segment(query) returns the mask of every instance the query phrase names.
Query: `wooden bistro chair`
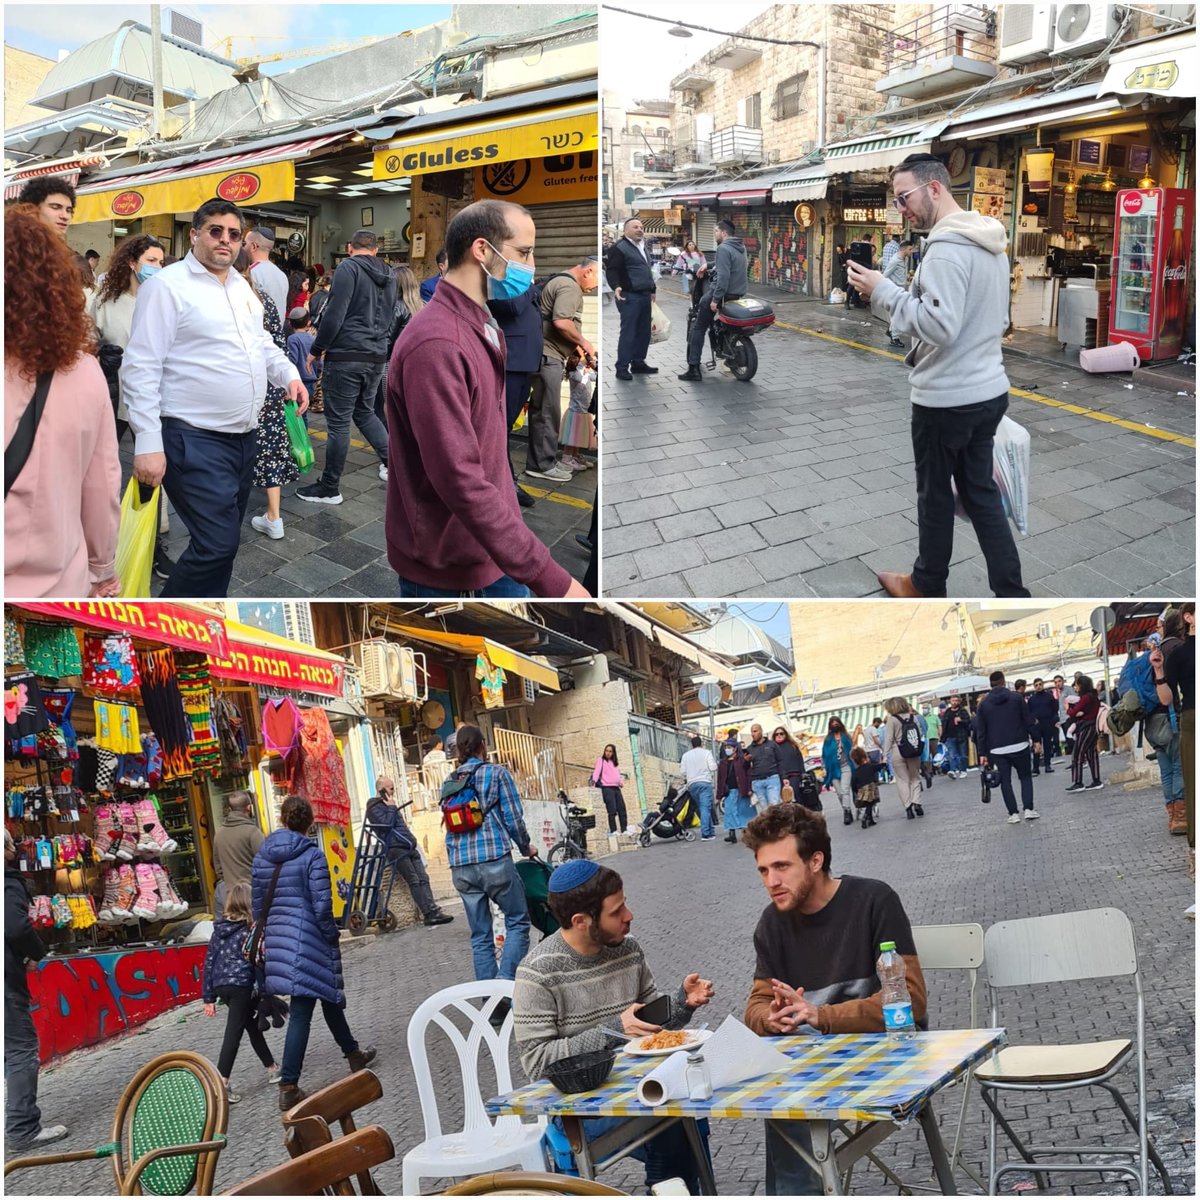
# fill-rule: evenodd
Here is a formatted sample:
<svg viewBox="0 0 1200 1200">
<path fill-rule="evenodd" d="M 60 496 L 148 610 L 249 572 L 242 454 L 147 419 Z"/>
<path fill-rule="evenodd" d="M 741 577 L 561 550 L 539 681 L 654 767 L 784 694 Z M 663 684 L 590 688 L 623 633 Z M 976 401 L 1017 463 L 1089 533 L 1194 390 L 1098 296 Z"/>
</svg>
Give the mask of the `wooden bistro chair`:
<svg viewBox="0 0 1200 1200">
<path fill-rule="evenodd" d="M 282 1116 L 285 1133 L 285 1146 L 293 1159 L 335 1141 L 330 1125 L 338 1123 L 344 1136 L 356 1133 L 355 1112 L 382 1098 L 382 1085 L 375 1073 L 364 1069 L 342 1079 L 310 1095 Z M 382 1195 L 369 1170 L 365 1169 L 357 1175 L 360 1195 Z"/>
<path fill-rule="evenodd" d="M 563 1196 L 625 1196 L 629 1194 L 602 1183 L 565 1175 L 542 1172 L 511 1171 L 487 1174 L 468 1179 L 446 1189 L 441 1195 L 450 1196 L 518 1195 Z"/>
<path fill-rule="evenodd" d="M 34 1167 L 109 1158 L 118 1194 L 123 1195 L 184 1195 L 194 1190 L 199 1195 L 211 1195 L 218 1155 L 225 1146 L 229 1114 L 225 1087 L 215 1068 L 205 1057 L 189 1051 L 173 1051 L 150 1060 L 134 1077 L 118 1100 L 109 1143 L 92 1149 L 19 1157 L 6 1163 L 4 1174 Z"/>
<path fill-rule="evenodd" d="M 394 1158 L 395 1152 L 391 1138 L 381 1126 L 372 1125 L 327 1143 L 259 1174 L 230 1190 L 226 1195 L 275 1195 L 308 1196 L 330 1192 L 339 1195 L 355 1195 L 350 1180 Z"/>
</svg>

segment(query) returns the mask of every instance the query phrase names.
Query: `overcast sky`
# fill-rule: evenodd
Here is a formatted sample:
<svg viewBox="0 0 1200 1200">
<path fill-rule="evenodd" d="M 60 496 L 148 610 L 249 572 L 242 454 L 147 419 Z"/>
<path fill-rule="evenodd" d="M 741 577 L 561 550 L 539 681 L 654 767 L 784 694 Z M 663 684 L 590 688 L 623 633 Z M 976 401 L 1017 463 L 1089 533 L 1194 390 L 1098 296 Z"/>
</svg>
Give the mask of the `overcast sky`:
<svg viewBox="0 0 1200 1200">
<path fill-rule="evenodd" d="M 202 22 L 204 48 L 225 55 L 224 38 L 233 37 L 232 58 L 266 55 L 371 36 L 392 35 L 449 18 L 451 4 L 294 3 L 286 4 L 215 3 L 162 5 L 164 29 L 169 32 L 169 8 Z M 61 50 L 72 51 L 116 29 L 129 18 L 150 25 L 150 4 L 5 4 L 4 9 L 4 43 L 57 61 Z M 263 74 L 278 74 L 312 62 L 314 58 L 288 60 L 263 66 Z"/>
<path fill-rule="evenodd" d="M 614 11 L 607 6 L 601 9 L 602 87 L 612 89 L 628 99 L 665 99 L 669 97 L 669 80 L 726 39 L 722 36 L 695 31 L 691 38 L 679 38 L 668 34 L 669 24 Z M 653 14 L 734 33 L 773 5 L 761 3 L 701 3 L 655 2 L 651 5 L 634 0 L 617 6 L 634 11 L 648 7 Z"/>
</svg>

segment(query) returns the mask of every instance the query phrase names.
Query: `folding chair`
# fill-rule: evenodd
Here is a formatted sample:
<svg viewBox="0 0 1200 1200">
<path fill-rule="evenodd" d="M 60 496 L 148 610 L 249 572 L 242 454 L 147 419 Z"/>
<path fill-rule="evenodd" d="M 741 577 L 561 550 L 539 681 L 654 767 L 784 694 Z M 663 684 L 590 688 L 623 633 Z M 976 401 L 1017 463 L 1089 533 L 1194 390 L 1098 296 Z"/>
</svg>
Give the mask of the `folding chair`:
<svg viewBox="0 0 1200 1200">
<path fill-rule="evenodd" d="M 969 1028 L 977 1028 L 977 990 L 979 969 L 983 964 L 984 929 L 978 922 L 929 926 L 914 926 L 912 930 L 916 950 L 923 972 L 943 970 L 961 970 L 966 972 L 969 984 Z M 974 1168 L 962 1160 L 962 1138 L 973 1067 L 962 1079 L 962 1097 L 953 1147 L 949 1157 L 951 1170 L 957 1165 L 981 1188 L 985 1187 L 984 1181 Z M 905 1195 L 915 1191 L 941 1192 L 938 1187 L 904 1181 L 872 1152 L 867 1158 Z M 844 1179 L 844 1190 L 848 1192 L 852 1167 Z"/>
<path fill-rule="evenodd" d="M 984 941 L 989 980 L 992 1026 L 999 1025 L 999 989 L 1043 984 L 1132 976 L 1136 995 L 1136 1046 L 1128 1038 L 1061 1045 L 1021 1045 L 1004 1047 L 974 1073 L 991 1116 L 989 1138 L 989 1194 L 995 1195 L 1001 1178 L 1013 1172 L 1033 1172 L 1044 1190 L 1048 1172 L 1118 1174 L 1134 1181 L 1140 1194 L 1148 1194 L 1148 1160 L 1153 1162 L 1168 1195 L 1173 1191 L 1167 1171 L 1148 1134 L 1144 1034 L 1145 1018 L 1144 997 L 1132 925 L 1125 913 L 1113 907 L 1000 922 L 987 929 Z M 1099 1086 L 1109 1093 L 1138 1138 L 1135 1146 L 1113 1146 L 1066 1143 L 1058 1145 L 1024 1145 L 998 1106 L 999 1093 L 1015 1091 L 1057 1092 Z M 1138 1089 L 1137 1116 L 1111 1080 L 1135 1055 Z M 1002 1128 L 1022 1158 L 997 1164 L 996 1124 Z M 1083 1156 L 1127 1156 L 1131 1161 L 1110 1164 L 1083 1161 Z M 1081 1161 L 1037 1161 L 1044 1155 L 1069 1155 Z"/>
</svg>

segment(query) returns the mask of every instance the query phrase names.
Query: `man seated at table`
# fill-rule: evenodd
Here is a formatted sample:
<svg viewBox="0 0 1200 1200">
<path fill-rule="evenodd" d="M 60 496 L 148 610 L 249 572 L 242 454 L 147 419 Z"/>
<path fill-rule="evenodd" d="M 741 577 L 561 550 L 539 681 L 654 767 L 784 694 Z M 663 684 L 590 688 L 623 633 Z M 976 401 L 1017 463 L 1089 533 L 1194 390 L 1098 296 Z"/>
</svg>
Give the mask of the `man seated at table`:
<svg viewBox="0 0 1200 1200">
<path fill-rule="evenodd" d="M 892 940 L 903 958 L 914 1018 L 919 1028 L 926 1028 L 926 990 L 908 918 L 897 894 L 883 881 L 858 876 L 831 877 L 831 842 L 824 815 L 796 804 L 772 807 L 749 822 L 741 839 L 754 853 L 759 874 L 772 902 L 760 916 L 754 935 L 756 957 L 755 977 L 744 1015 L 745 1024 L 760 1035 L 879 1033 L 885 1031 L 880 984 L 875 968 L 881 942 Z M 820 1175 L 784 1140 L 783 1133 L 811 1151 L 809 1128 L 800 1121 L 766 1121 L 766 1190 L 768 1195 L 820 1195 L 823 1191 Z"/>
<path fill-rule="evenodd" d="M 573 860 L 556 867 L 548 883 L 548 905 L 561 928 L 538 944 L 517 968 L 513 1006 L 514 1034 L 523 1069 L 532 1081 L 545 1077 L 547 1067 L 560 1059 L 623 1044 L 625 1040 L 610 1034 L 649 1035 L 662 1027 L 639 1020 L 635 1010 L 660 996 L 640 945 L 628 936 L 633 916 L 625 901 L 622 878 L 615 871 L 588 860 Z M 682 1177 L 693 1194 L 700 1194 L 696 1164 L 682 1126 L 676 1123 L 632 1154 L 646 1164 L 646 1189 L 666 1178 Z M 675 994 L 666 1028 L 681 1029 L 714 994 L 711 982 L 689 973 Z M 582 1121 L 589 1142 L 620 1126 L 627 1118 L 602 1117 Z"/>
</svg>

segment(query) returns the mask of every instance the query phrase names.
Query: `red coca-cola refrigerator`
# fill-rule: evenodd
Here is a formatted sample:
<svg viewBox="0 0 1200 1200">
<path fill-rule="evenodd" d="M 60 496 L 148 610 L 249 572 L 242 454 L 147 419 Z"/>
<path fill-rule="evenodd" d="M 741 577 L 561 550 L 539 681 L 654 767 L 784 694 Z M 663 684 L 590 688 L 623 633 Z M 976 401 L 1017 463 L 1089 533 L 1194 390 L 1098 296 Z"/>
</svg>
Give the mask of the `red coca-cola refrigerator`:
<svg viewBox="0 0 1200 1200">
<path fill-rule="evenodd" d="M 1124 341 L 1133 344 L 1143 362 L 1174 358 L 1180 353 L 1187 312 L 1188 264 L 1191 256 L 1194 193 L 1187 190 L 1164 188 L 1120 190 L 1117 194 L 1111 287 L 1109 342 Z"/>
</svg>

